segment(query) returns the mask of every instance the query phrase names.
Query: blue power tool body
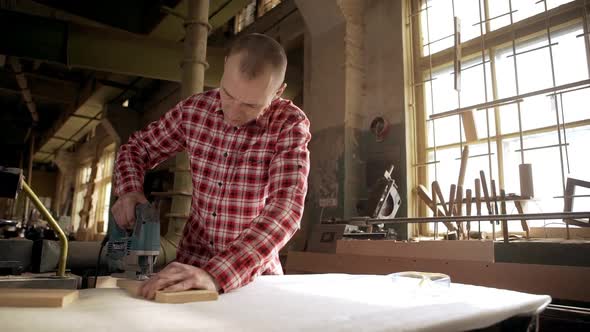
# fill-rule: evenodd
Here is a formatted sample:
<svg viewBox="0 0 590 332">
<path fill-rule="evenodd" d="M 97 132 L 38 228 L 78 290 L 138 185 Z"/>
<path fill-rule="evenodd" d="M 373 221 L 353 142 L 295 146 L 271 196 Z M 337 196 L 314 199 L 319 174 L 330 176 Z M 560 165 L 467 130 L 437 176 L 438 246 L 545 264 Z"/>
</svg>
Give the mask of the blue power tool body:
<svg viewBox="0 0 590 332">
<path fill-rule="evenodd" d="M 153 204 L 150 203 L 138 204 L 135 209 L 136 220 L 132 230 L 123 229 L 118 226 L 112 214 L 110 216 L 108 230 L 107 255 L 111 270 L 121 270 L 125 272 L 125 277 L 132 279 L 143 280 L 148 278 L 153 272 L 154 265 L 160 251 L 160 228 L 159 211 Z"/>
</svg>

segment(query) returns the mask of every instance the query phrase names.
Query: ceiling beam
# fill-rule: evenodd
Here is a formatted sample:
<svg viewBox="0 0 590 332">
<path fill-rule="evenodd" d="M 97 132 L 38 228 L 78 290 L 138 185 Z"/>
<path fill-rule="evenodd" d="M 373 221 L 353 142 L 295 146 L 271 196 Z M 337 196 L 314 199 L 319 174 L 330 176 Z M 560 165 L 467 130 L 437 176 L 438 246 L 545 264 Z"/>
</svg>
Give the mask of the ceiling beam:
<svg viewBox="0 0 590 332">
<path fill-rule="evenodd" d="M 183 43 L 165 40 L 160 40 L 115 29 L 84 26 L 69 22 L 66 22 L 8 11 L 0 9 L 0 31 L 19 31 L 19 34 L 0 34 L 0 53 L 25 58 L 60 63 L 72 68 L 79 68 L 156 79 L 179 82 L 180 78 Z M 210 67 L 223 66 L 224 50 L 209 47 L 207 51 L 207 57 Z M 218 84 L 218 74 L 214 79 Z M 220 71 L 220 67 L 212 72 Z"/>
<path fill-rule="evenodd" d="M 32 76 L 28 74 L 25 74 L 28 83 L 28 87 L 30 90 L 33 98 L 37 98 L 66 104 L 73 104 L 77 98 L 79 86 L 70 82 L 63 82 L 57 85 L 54 80 L 48 79 L 44 79 L 39 76 Z M 14 75 L 4 71 L 0 71 L 0 88 L 6 91 L 20 92 L 21 90 L 16 81 Z"/>
<path fill-rule="evenodd" d="M 184 37 L 184 30 L 182 17 L 186 17 L 188 9 L 187 0 L 182 0 L 176 7 L 167 9 L 173 11 L 175 15 L 168 15 L 152 30 L 150 34 L 152 37 L 174 41 L 181 41 Z M 209 8 L 209 22 L 214 30 L 222 26 L 233 17 L 251 1 L 249 0 L 211 0 Z"/>
</svg>

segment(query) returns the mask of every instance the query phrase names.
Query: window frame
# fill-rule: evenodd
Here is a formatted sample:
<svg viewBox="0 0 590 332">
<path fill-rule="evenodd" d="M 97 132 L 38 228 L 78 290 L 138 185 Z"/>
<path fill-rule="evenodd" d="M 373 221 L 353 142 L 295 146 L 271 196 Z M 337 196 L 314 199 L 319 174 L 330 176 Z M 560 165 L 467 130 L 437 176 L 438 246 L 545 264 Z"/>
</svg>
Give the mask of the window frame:
<svg viewBox="0 0 590 332">
<path fill-rule="evenodd" d="M 431 54 L 424 55 L 423 51 L 421 22 L 422 18 L 422 5 L 427 1 L 419 0 L 408 0 L 410 16 L 410 36 L 414 58 L 412 67 L 414 101 L 412 105 L 412 127 L 415 151 L 413 168 L 415 187 L 419 184 L 427 184 L 430 188 L 428 169 L 430 153 L 439 149 L 447 149 L 460 147 L 464 143 L 458 142 L 429 148 L 429 133 L 427 124 L 430 114 L 426 114 L 426 103 L 430 102 L 426 97 L 426 84 L 420 84 L 432 78 L 432 72 L 447 67 L 453 67 L 454 53 L 454 48 L 450 47 Z M 518 41 L 547 33 L 547 17 L 549 17 L 549 30 L 564 29 L 570 26 L 582 25 L 585 33 L 584 40 L 588 69 L 590 73 L 590 43 L 588 33 L 588 6 L 585 11 L 579 9 L 584 5 L 582 0 L 575 0 L 570 2 L 506 26 L 488 32 L 481 36 L 462 42 L 462 61 L 464 62 L 477 58 L 482 59 L 482 37 L 485 42 L 485 53 L 489 58 L 493 56 L 494 51 L 512 45 L 513 32 Z M 489 151 L 501 154 L 501 142 L 518 136 L 519 132 L 502 133 L 500 130 L 500 135 L 494 135 L 488 138 L 485 134 L 479 137 L 476 144 L 490 140 L 495 142 L 499 147 L 498 151 Z M 410 214 L 422 216 L 432 215 L 424 203 L 417 199 L 411 199 Z M 554 132 L 556 125 L 523 131 L 523 135 Z M 564 129 L 570 129 L 582 126 L 590 126 L 590 117 L 581 121 L 566 124 Z M 431 236 L 432 232 L 428 224 L 422 224 L 416 227 L 420 235 Z M 503 165 L 502 158 L 496 157 L 493 161 L 501 179 L 503 179 Z M 499 127 L 499 113 L 490 108 L 491 123 L 498 121 Z M 490 0 L 482 0 L 483 5 L 487 6 Z M 488 100 L 493 101 L 494 97 L 490 95 Z M 437 115 L 442 110 L 436 110 Z"/>
</svg>

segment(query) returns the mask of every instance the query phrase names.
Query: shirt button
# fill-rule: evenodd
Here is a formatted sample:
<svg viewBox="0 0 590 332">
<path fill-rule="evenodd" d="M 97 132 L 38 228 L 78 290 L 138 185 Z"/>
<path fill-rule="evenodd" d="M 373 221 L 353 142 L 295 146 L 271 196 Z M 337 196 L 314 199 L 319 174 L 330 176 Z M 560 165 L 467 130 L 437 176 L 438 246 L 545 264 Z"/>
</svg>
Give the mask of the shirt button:
<svg viewBox="0 0 590 332">
<path fill-rule="evenodd" d="M 218 186 L 222 187 L 220 186 L 222 186 L 222 182 L 218 182 Z"/>
<path fill-rule="evenodd" d="M 239 129 L 239 128 L 237 126 L 233 128 L 235 132 L 236 131 Z"/>
<path fill-rule="evenodd" d="M 214 244 L 214 243 L 215 242 L 211 241 L 209 242 L 212 247 Z"/>
<path fill-rule="evenodd" d="M 218 216 L 217 215 L 216 212 L 213 212 L 212 215 L 214 217 Z"/>
<path fill-rule="evenodd" d="M 226 152 L 222 155 L 225 157 L 228 157 L 228 152 Z"/>
</svg>

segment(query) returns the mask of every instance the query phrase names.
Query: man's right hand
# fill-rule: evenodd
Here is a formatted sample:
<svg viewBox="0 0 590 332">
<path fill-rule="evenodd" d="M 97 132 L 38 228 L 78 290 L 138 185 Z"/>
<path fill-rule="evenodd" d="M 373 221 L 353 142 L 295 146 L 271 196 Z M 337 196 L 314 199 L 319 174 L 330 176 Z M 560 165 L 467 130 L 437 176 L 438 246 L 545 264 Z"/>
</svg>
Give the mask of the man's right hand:
<svg viewBox="0 0 590 332">
<path fill-rule="evenodd" d="M 111 210 L 115 219 L 115 221 L 120 228 L 127 229 L 131 229 L 135 222 L 135 205 L 140 204 L 146 203 L 148 202 L 143 193 L 137 192 L 130 192 L 132 193 L 127 193 L 120 196 L 112 207 Z"/>
</svg>

